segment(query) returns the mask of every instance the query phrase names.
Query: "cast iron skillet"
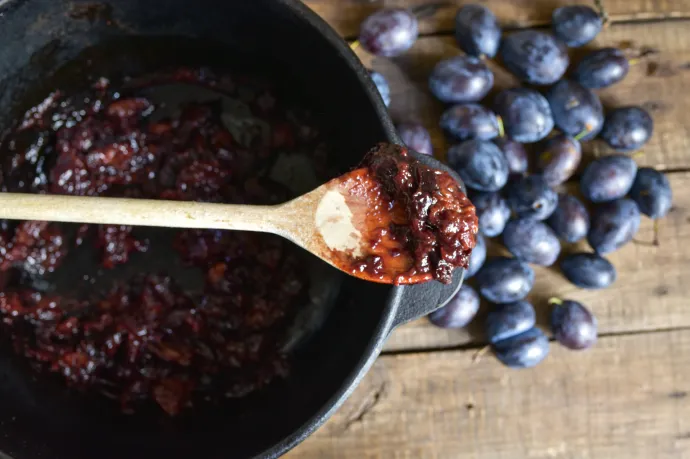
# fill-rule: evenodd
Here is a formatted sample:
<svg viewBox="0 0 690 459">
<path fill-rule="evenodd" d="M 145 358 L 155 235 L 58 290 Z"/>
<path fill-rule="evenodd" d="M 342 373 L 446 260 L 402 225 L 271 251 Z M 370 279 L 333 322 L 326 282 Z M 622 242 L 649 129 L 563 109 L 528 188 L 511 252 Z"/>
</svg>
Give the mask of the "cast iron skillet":
<svg viewBox="0 0 690 459">
<path fill-rule="evenodd" d="M 114 0 L 102 3 L 89 0 L 0 0 L 0 132 L 7 128 L 11 120 L 28 107 L 33 106 L 55 87 L 66 89 L 84 87 L 92 77 L 140 74 L 168 66 L 203 65 L 266 73 L 312 106 L 322 120 L 335 151 L 330 159 L 335 170 L 345 172 L 355 166 L 370 147 L 380 141 L 400 143 L 387 112 L 359 60 L 330 27 L 297 0 Z M 110 402 L 65 390 L 49 378 L 33 374 L 4 347 L 0 353 L 0 451 L 16 458 L 136 458 L 140 457 L 211 458 L 277 457 L 296 445 L 323 423 L 351 392 L 378 355 L 390 330 L 445 303 L 459 287 L 463 273 L 459 271 L 450 286 L 434 282 L 412 287 L 391 287 L 361 282 L 343 275 L 334 306 L 317 333 L 295 352 L 292 376 L 286 381 L 222 407 L 172 419 L 155 412 L 127 416 L 119 414 Z M 74 262 L 61 270 L 78 274 L 85 268 Z M 422 157 L 424 161 L 441 168 L 435 160 Z"/>
</svg>

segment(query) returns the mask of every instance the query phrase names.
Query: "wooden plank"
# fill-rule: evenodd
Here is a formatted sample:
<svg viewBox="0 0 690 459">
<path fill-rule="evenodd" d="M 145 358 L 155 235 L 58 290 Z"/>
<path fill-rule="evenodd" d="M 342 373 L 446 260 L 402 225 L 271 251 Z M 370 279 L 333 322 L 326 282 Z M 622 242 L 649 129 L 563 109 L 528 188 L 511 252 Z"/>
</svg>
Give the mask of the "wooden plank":
<svg viewBox="0 0 690 459">
<path fill-rule="evenodd" d="M 452 458 L 456 459 L 585 458 L 665 459 L 690 458 L 690 330 L 607 337 L 587 352 L 571 352 L 555 344 L 544 363 L 531 370 L 509 370 L 489 356 L 476 363 L 472 362 L 472 350 L 381 357 L 351 397 L 329 422 L 286 457 L 293 458 Z"/>
<path fill-rule="evenodd" d="M 454 18 L 458 7 L 469 2 L 465 0 L 451 0 L 438 2 L 425 0 L 306 0 L 306 4 L 323 17 L 342 35 L 352 37 L 357 36 L 360 25 L 364 18 L 383 7 L 413 8 L 431 4 L 439 5 L 433 15 L 423 18 L 420 23 L 420 31 L 424 34 L 453 31 L 454 27 Z M 594 4 L 591 2 L 576 0 L 483 0 L 479 2 L 491 9 L 505 27 L 513 28 L 548 24 L 551 19 L 551 13 L 557 7 L 569 4 Z M 645 0 L 604 0 L 606 10 L 613 21 L 632 21 L 690 17 L 690 3 L 684 0 L 649 1 Z"/>
<path fill-rule="evenodd" d="M 681 327 L 690 327 L 690 315 L 688 311 L 688 299 L 690 295 L 690 229 L 690 172 L 669 174 L 675 199 L 674 208 L 666 219 L 660 222 L 661 245 L 657 247 L 646 245 L 630 244 L 607 258 L 617 267 L 618 279 L 612 288 L 592 291 L 578 289 L 561 276 L 557 268 L 536 267 L 536 285 L 529 298 L 537 309 L 540 323 L 546 327 L 548 323 L 548 298 L 555 296 L 579 300 L 590 307 L 599 320 L 600 334 L 621 333 Z M 432 326 L 425 318 L 409 324 L 393 332 L 386 345 L 385 351 L 397 351 L 413 349 L 433 349 L 484 343 L 481 314 L 467 329 L 445 330 Z M 637 239 L 650 242 L 654 236 L 651 220 L 643 217 L 643 224 Z M 576 245 L 564 247 L 564 252 L 577 249 L 588 250 L 585 242 Z M 484 314 L 488 308 L 485 303 L 482 308 Z"/>
<path fill-rule="evenodd" d="M 687 95 L 687 82 L 690 75 L 690 21 L 674 21 L 664 23 L 644 24 L 621 24 L 607 29 L 596 42 L 595 46 L 617 46 L 625 42 L 633 45 L 633 53 L 645 49 L 649 54 L 633 67 L 624 81 L 601 92 L 602 100 L 610 107 L 634 104 L 645 106 L 650 109 L 655 121 L 655 134 L 644 148 L 645 154 L 638 159 L 638 163 L 666 169 L 690 168 L 690 99 Z M 373 58 L 361 49 L 356 50 L 365 64 L 384 74 L 390 82 L 392 94 L 391 115 L 396 122 L 414 121 L 423 123 L 431 132 L 436 155 L 443 159 L 448 145 L 437 124 L 444 106 L 432 97 L 427 87 L 428 75 L 439 60 L 460 54 L 451 36 L 421 38 L 408 53 L 396 59 Z M 495 78 L 495 91 L 518 85 L 517 81 L 506 71 L 492 62 Z M 595 148 L 606 152 L 606 147 L 602 141 L 588 142 L 585 147 L 587 154 Z M 490 104 L 492 97 L 491 93 L 484 102 Z"/>
</svg>

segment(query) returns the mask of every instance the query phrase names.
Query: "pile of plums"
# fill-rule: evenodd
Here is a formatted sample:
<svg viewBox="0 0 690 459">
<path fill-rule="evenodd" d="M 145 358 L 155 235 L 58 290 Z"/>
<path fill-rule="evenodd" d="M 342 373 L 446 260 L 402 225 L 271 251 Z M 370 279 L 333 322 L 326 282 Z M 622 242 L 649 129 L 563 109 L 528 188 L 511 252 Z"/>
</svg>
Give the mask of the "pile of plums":
<svg viewBox="0 0 690 459">
<path fill-rule="evenodd" d="M 669 182 L 663 174 L 651 168 L 638 168 L 631 153 L 638 151 L 653 135 L 653 121 L 646 109 L 634 105 L 605 110 L 596 92 L 624 79 L 631 64 L 624 51 L 612 47 L 593 50 L 571 66 L 568 48 L 580 47 L 592 41 L 603 28 L 602 12 L 585 5 L 564 6 L 553 11 L 551 31 L 525 29 L 504 35 L 495 15 L 483 5 L 468 4 L 457 11 L 455 37 L 462 54 L 438 62 L 429 77 L 429 91 L 446 106 L 439 124 L 452 144 L 446 153 L 447 162 L 465 182 L 479 217 L 480 231 L 465 278 L 472 278 L 449 303 L 428 317 L 438 327 L 455 328 L 467 326 L 479 310 L 480 296 L 491 304 L 485 323 L 486 337 L 498 359 L 509 367 L 532 367 L 544 359 L 549 349 L 549 338 L 537 327 L 534 306 L 525 300 L 536 280 L 532 265 L 550 266 L 557 263 L 563 275 L 578 288 L 603 289 L 616 282 L 616 269 L 604 256 L 632 241 L 640 226 L 641 213 L 655 220 L 664 217 L 671 208 L 672 195 Z M 412 10 L 383 8 L 363 21 L 358 42 L 368 53 L 388 57 L 396 57 L 412 47 L 418 36 L 418 19 Z M 577 301 L 555 298 L 548 301 L 552 310 L 550 327 L 554 339 L 569 349 L 587 349 L 597 341 L 597 321 L 588 309 Z M 421 125 L 404 124 L 398 126 L 401 140 L 419 153 L 432 154 L 430 133 Z M 491 101 L 486 98 L 494 85 L 494 74 L 486 62 L 494 58 L 525 85 L 500 91 Z M 583 166 L 582 143 L 599 138 L 617 153 L 597 157 Z M 487 257 L 487 238 L 499 238 L 512 257 Z M 370 72 L 387 106 L 390 102 L 390 89 L 382 73 Z M 592 251 L 562 254 L 560 246 L 586 239 Z M 563 185 L 579 170 L 579 198 L 566 192 Z"/>
</svg>

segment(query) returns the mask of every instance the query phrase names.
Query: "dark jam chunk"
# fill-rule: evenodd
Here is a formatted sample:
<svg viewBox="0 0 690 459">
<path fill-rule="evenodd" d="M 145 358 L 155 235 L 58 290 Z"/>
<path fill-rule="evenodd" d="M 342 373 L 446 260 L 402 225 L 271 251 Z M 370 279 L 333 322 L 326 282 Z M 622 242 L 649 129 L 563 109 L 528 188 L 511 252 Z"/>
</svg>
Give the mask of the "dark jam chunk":
<svg viewBox="0 0 690 459">
<path fill-rule="evenodd" d="M 22 269 L 28 273 L 41 275 L 54 272 L 60 265 L 67 252 L 65 247 L 62 233 L 59 226 L 45 222 L 28 221 L 20 223 L 14 231 L 14 235 L 10 238 L 5 234 L 0 234 L 0 271 L 6 271 L 12 268 Z"/>
<path fill-rule="evenodd" d="M 444 283 L 450 283 L 455 268 L 468 266 L 470 254 L 475 245 L 478 222 L 474 207 L 455 181 L 448 173 L 430 168 L 410 156 L 406 148 L 388 144 L 381 144 L 370 152 L 366 160 L 370 173 L 381 186 L 384 195 L 390 206 L 402 206 L 406 219 L 404 224 L 393 224 L 387 229 L 411 256 L 414 264 L 407 275 L 431 274 L 434 279 Z M 366 269 L 373 273 L 385 269 L 386 259 L 375 258 L 363 262 Z"/>
<path fill-rule="evenodd" d="M 0 319 L 13 347 L 39 370 L 59 374 L 71 388 L 96 391 L 117 401 L 127 413 L 152 400 L 171 416 L 198 404 L 244 396 L 288 374 L 289 358 L 281 352 L 288 323 L 307 294 L 308 282 L 300 249 L 276 236 L 253 233 L 200 230 L 177 231 L 172 248 L 182 261 L 205 274 L 201 291 L 188 292 L 164 273 L 148 273 L 115 283 L 104 291 L 92 291 L 87 299 L 37 292 L 23 283 L 9 282 L 12 271 L 36 277 L 60 270 L 68 251 L 91 246 L 105 270 L 130 262 L 130 254 L 147 251 L 148 242 L 137 235 L 137 228 L 113 225 L 66 225 L 30 221 L 0 226 Z M 184 68 L 178 72 L 148 77 L 127 90 L 112 91 L 106 79 L 100 79 L 85 96 L 69 98 L 56 91 L 29 112 L 0 143 L 2 163 L 2 191 L 171 199 L 229 203 L 274 204 L 288 200 L 292 193 L 269 177 L 270 166 L 280 154 L 309 154 L 315 169 L 325 175 L 326 148 L 309 118 L 302 110 L 280 108 L 269 87 L 238 85 L 242 79 Z M 225 125 L 220 100 L 182 105 L 175 116 L 158 115 L 158 106 L 136 92 L 160 84 L 181 82 L 213 88 L 245 104 L 254 123 L 239 127 Z M 258 124 L 268 127 L 268 132 L 257 129 Z"/>
</svg>

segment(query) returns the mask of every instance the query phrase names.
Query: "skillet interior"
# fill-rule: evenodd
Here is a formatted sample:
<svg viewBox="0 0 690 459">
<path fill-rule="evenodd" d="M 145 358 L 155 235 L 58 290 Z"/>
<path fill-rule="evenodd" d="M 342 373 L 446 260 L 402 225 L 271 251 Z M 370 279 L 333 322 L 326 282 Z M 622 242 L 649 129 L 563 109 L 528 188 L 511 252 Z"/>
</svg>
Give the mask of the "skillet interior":
<svg viewBox="0 0 690 459">
<path fill-rule="evenodd" d="M 287 10 L 282 1 L 223 2 L 196 0 L 191 8 L 187 0 L 168 0 L 163 8 L 159 2 L 120 1 L 109 4 L 55 0 L 16 0 L 5 6 L 0 24 L 0 131 L 19 113 L 40 101 L 53 88 L 83 87 L 89 77 L 139 74 L 170 65 L 206 65 L 267 74 L 310 106 L 322 119 L 332 146 L 332 165 L 340 173 L 352 167 L 371 145 L 388 137 L 371 99 L 345 59 L 334 52 L 328 42 L 299 15 Z M 0 449 L 18 458 L 45 455 L 52 458 L 169 456 L 174 457 L 246 457 L 262 452 L 300 429 L 343 388 L 375 346 L 382 341 L 390 312 L 389 287 L 360 282 L 347 276 L 344 280 L 334 308 L 319 332 L 295 356 L 295 367 L 291 379 L 225 407 L 173 420 L 153 412 L 123 417 L 104 400 L 76 395 L 43 378 L 37 378 L 7 352 L 0 353 Z"/>
</svg>

